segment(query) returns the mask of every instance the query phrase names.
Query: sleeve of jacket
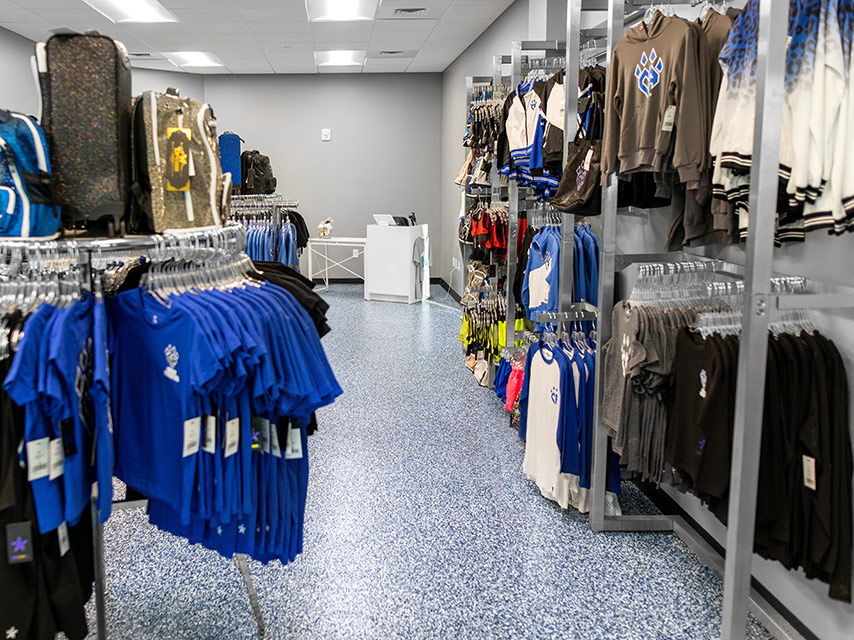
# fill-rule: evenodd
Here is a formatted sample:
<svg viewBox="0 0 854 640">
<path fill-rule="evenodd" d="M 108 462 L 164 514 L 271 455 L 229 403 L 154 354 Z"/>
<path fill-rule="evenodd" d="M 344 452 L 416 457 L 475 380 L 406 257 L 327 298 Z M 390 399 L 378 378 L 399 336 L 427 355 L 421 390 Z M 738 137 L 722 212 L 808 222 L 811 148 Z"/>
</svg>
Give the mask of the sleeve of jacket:
<svg viewBox="0 0 854 640">
<path fill-rule="evenodd" d="M 702 114 L 707 105 L 701 103 L 702 90 L 697 51 L 691 30 L 686 28 L 683 36 L 682 45 L 679 50 L 680 62 L 676 80 L 677 84 L 675 88 L 677 109 L 674 126 L 676 136 L 673 157 L 673 164 L 679 175 L 680 182 L 699 182 L 699 172 L 704 163 L 707 152 L 706 144 L 697 142 L 705 139 Z"/>
<path fill-rule="evenodd" d="M 621 63 L 618 48 L 614 49 L 611 66 L 606 75 L 606 97 L 604 127 L 604 134 L 602 144 L 602 158 L 601 162 L 602 184 L 606 185 L 608 176 L 612 173 L 619 172 L 619 161 L 618 157 L 620 140 L 621 114 L 621 107 L 622 101 L 619 94 L 621 83 L 619 79 L 621 75 Z"/>
</svg>

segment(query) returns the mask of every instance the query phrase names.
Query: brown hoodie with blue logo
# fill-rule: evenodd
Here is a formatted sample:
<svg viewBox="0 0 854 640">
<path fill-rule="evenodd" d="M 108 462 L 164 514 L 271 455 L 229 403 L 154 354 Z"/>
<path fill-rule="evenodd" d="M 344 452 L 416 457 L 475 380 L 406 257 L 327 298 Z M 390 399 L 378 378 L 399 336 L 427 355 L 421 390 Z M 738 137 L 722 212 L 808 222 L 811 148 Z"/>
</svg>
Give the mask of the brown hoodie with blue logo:
<svg viewBox="0 0 854 640">
<path fill-rule="evenodd" d="M 666 17 L 657 11 L 650 23 L 642 23 L 628 31 L 626 35 L 615 47 L 607 79 L 605 121 L 602 159 L 603 181 L 609 173 L 627 174 L 640 171 L 677 172 L 680 182 L 698 185 L 701 170 L 707 166 L 708 144 L 706 112 L 709 108 L 707 71 L 702 72 L 698 59 L 697 32 L 684 20 Z"/>
</svg>

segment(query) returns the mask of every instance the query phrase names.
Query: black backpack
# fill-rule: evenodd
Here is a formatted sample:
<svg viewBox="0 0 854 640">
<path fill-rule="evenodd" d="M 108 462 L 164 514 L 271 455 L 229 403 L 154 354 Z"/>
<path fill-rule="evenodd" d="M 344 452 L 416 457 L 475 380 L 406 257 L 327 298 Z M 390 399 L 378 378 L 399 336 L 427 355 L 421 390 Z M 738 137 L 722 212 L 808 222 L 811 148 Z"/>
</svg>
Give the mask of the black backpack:
<svg viewBox="0 0 854 640">
<path fill-rule="evenodd" d="M 242 194 L 272 194 L 276 192 L 277 180 L 273 174 L 270 159 L 256 150 L 246 150 L 241 155 L 241 170 L 243 181 Z"/>
</svg>

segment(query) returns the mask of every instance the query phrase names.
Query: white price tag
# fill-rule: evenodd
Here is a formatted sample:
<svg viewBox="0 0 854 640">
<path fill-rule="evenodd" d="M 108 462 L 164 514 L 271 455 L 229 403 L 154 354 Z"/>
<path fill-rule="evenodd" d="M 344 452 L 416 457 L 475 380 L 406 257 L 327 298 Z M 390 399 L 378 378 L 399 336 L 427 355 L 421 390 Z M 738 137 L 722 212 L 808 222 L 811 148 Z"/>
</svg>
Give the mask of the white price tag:
<svg viewBox="0 0 854 640">
<path fill-rule="evenodd" d="M 285 456 L 286 459 L 301 459 L 303 455 L 300 429 L 296 427 L 292 423 L 289 425 Z"/>
<path fill-rule="evenodd" d="M 239 438 L 239 425 L 240 427 L 239 417 L 226 421 L 224 457 L 229 457 L 238 452 Z"/>
<path fill-rule="evenodd" d="M 589 171 L 594 152 L 595 151 L 591 148 L 586 155 L 583 165 L 583 168 L 585 171 Z"/>
<path fill-rule="evenodd" d="M 51 439 L 49 446 L 49 462 L 50 468 L 49 475 L 49 479 L 53 480 L 63 475 L 64 471 L 64 446 L 61 438 Z"/>
<path fill-rule="evenodd" d="M 278 429 L 276 425 L 271 425 L 271 444 L 272 454 L 276 457 L 281 458 L 282 454 L 278 436 Z"/>
<path fill-rule="evenodd" d="M 662 131 L 669 132 L 673 130 L 675 119 L 676 109 L 676 105 L 671 105 L 666 109 L 663 120 L 662 125 Z"/>
<path fill-rule="evenodd" d="M 70 543 L 67 524 L 64 520 L 57 529 L 58 535 L 60 555 L 63 556 L 70 550 Z"/>
<path fill-rule="evenodd" d="M 191 455 L 195 454 L 199 451 L 201 435 L 201 416 L 184 421 L 183 457 L 187 457 Z"/>
<path fill-rule="evenodd" d="M 49 447 L 50 437 L 46 437 L 31 441 L 26 443 L 27 453 L 28 481 L 32 481 L 49 476 L 50 469 L 49 460 Z"/>
<path fill-rule="evenodd" d="M 804 486 L 812 490 L 817 490 L 816 471 L 816 461 L 814 457 L 802 455 Z"/>
<path fill-rule="evenodd" d="M 202 447 L 204 452 L 212 454 L 216 452 L 216 436 L 217 420 L 215 416 L 206 416 L 204 436 Z"/>
<path fill-rule="evenodd" d="M 271 424 L 269 420 L 263 417 L 260 421 L 260 444 L 262 452 L 269 454 L 271 451 Z"/>
</svg>

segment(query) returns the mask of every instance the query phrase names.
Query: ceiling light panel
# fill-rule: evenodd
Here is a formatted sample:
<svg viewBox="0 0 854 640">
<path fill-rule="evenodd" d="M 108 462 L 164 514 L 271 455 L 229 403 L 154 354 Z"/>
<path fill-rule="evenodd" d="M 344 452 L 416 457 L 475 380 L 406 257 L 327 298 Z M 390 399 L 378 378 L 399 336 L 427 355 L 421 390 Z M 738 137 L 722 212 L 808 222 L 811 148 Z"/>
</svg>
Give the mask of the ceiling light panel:
<svg viewBox="0 0 854 640">
<path fill-rule="evenodd" d="M 306 7 L 309 19 L 314 22 L 339 22 L 373 20 L 376 16 L 379 0 L 306 0 Z"/>
<path fill-rule="evenodd" d="M 177 18 L 156 0 L 82 0 L 88 5 L 113 22 L 118 23 L 147 23 L 176 22 Z"/>
<path fill-rule="evenodd" d="M 196 51 L 180 51 L 178 52 L 164 52 L 164 55 L 175 64 L 181 67 L 192 67 L 199 68 L 224 66 L 217 56 L 210 52 Z"/>
<path fill-rule="evenodd" d="M 328 51 L 316 51 L 315 54 L 316 63 L 318 67 L 325 66 L 342 67 L 353 66 L 357 66 L 361 67 L 364 63 L 366 55 L 366 51 L 346 50 L 332 50 Z"/>
</svg>

